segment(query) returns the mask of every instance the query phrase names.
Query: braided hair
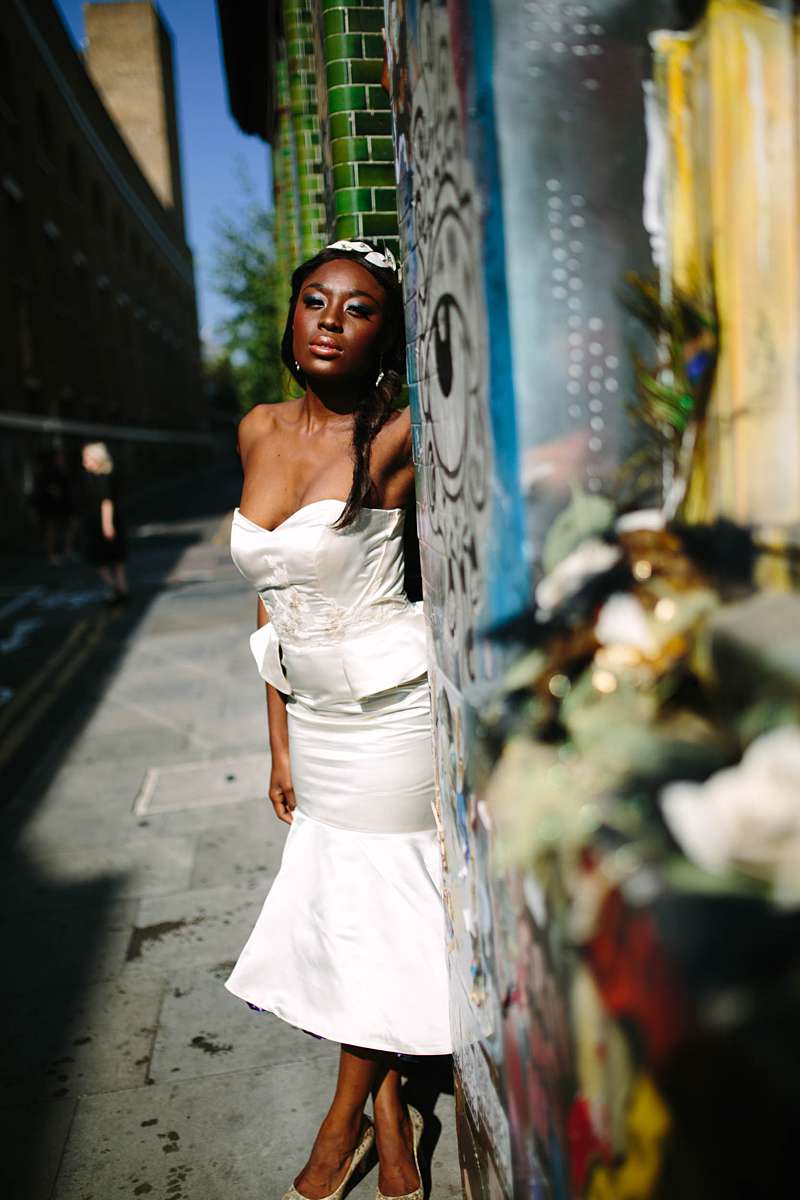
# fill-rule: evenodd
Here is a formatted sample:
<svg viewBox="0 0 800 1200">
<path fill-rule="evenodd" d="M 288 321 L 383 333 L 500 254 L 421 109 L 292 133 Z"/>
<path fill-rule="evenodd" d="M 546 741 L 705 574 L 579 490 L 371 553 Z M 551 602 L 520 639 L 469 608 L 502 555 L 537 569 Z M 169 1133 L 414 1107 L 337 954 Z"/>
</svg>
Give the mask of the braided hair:
<svg viewBox="0 0 800 1200">
<path fill-rule="evenodd" d="M 339 258 L 353 259 L 371 274 L 385 291 L 387 299 L 385 317 L 390 339 L 375 366 L 375 375 L 382 371 L 382 376 L 360 394 L 354 414 L 352 453 L 354 465 L 352 484 L 344 509 L 334 528 L 342 529 L 352 524 L 370 499 L 373 488 L 370 472 L 371 449 L 375 438 L 390 416 L 401 393 L 405 356 L 402 288 L 397 274 L 387 267 L 380 267 L 366 260 L 364 254 L 356 251 L 327 248 L 296 268 L 291 277 L 291 295 L 287 320 L 281 343 L 281 359 L 296 382 L 305 389 L 307 376 L 295 363 L 293 347 L 293 321 L 296 307 L 305 279 L 321 265 Z"/>
</svg>

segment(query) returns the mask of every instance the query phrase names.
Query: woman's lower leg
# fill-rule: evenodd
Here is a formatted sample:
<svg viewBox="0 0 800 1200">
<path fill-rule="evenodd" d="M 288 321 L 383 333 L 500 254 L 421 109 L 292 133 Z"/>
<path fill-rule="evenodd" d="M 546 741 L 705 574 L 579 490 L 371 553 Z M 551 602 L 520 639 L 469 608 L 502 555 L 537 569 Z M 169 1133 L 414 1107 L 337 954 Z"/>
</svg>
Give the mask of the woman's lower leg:
<svg viewBox="0 0 800 1200">
<path fill-rule="evenodd" d="M 115 589 L 118 595 L 125 597 L 128 595 L 128 586 L 126 569 L 124 563 L 116 563 L 113 568 L 114 584 Z"/>
<path fill-rule="evenodd" d="M 389 1066 L 373 1093 L 373 1106 L 379 1167 L 378 1188 L 387 1197 L 400 1196 L 413 1192 L 422 1185 L 415 1166 L 413 1150 L 413 1132 L 407 1110 L 401 1095 L 402 1078 L 398 1069 Z"/>
<path fill-rule="evenodd" d="M 321 1200 L 336 1189 L 347 1171 L 352 1154 L 359 1140 L 365 1103 L 370 1094 L 375 1088 L 385 1069 L 383 1057 L 380 1053 L 342 1045 L 335 1095 L 318 1132 L 307 1163 L 295 1180 L 295 1187 L 309 1200 Z"/>
</svg>

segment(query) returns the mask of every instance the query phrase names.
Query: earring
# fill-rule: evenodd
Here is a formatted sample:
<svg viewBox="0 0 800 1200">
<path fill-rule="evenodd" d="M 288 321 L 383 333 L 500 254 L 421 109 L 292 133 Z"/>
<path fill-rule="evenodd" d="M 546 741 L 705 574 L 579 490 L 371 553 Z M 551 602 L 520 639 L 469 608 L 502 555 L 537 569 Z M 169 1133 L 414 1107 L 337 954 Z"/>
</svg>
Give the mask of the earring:
<svg viewBox="0 0 800 1200">
<path fill-rule="evenodd" d="M 295 368 L 298 373 L 302 373 L 300 366 L 297 360 L 295 360 L 294 363 Z"/>
<path fill-rule="evenodd" d="M 379 372 L 375 382 L 375 387 L 379 386 L 381 382 L 384 377 L 385 373 L 383 369 L 383 361 L 382 356 L 379 362 Z"/>
</svg>

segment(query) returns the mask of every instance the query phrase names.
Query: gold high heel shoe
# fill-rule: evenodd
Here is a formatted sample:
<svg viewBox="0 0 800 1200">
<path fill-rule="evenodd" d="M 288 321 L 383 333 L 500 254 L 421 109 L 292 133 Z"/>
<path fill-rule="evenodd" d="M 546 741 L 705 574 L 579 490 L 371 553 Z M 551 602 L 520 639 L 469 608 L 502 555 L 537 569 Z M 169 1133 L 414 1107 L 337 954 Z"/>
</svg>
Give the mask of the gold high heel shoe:
<svg viewBox="0 0 800 1200">
<path fill-rule="evenodd" d="M 419 1177 L 420 1185 L 416 1190 L 398 1197 L 387 1197 L 378 1189 L 376 1193 L 376 1200 L 424 1200 L 424 1195 L 418 1157 L 418 1149 L 424 1127 L 423 1118 L 416 1108 L 409 1104 L 408 1110 L 413 1132 L 413 1145 L 415 1166 Z"/>
<path fill-rule="evenodd" d="M 366 1164 L 367 1157 L 374 1144 L 375 1134 L 373 1122 L 364 1114 L 365 1127 L 361 1137 L 353 1153 L 350 1164 L 344 1177 L 335 1191 L 323 1200 L 342 1200 L 349 1189 L 349 1185 L 354 1183 Z M 281 1200 L 308 1200 L 292 1185 Z"/>
</svg>

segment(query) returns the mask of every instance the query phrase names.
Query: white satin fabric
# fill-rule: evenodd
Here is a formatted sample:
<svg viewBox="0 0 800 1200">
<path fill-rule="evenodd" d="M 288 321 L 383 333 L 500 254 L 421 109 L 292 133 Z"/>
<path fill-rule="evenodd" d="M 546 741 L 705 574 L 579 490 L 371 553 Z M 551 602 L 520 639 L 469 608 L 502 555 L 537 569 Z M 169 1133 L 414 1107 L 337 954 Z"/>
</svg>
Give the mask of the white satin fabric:
<svg viewBox="0 0 800 1200">
<path fill-rule="evenodd" d="M 271 620 L 250 638 L 260 675 L 286 695 L 292 776 L 297 804 L 278 873 L 255 926 L 226 985 L 235 995 L 308 1031 L 342 1043 L 411 1054 L 438 1054 L 451 1052 L 440 854 L 432 805 L 434 792 L 425 627 L 421 606 L 411 605 L 403 592 L 402 510 L 363 510 L 355 524 L 340 532 L 330 527 L 344 508 L 340 500 L 320 500 L 304 506 L 271 532 L 235 512 L 230 550 L 237 567 L 257 589 Z"/>
</svg>

